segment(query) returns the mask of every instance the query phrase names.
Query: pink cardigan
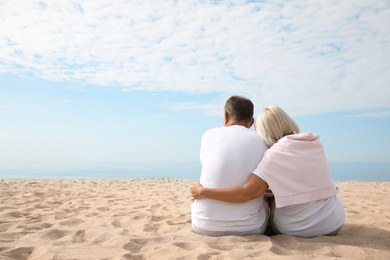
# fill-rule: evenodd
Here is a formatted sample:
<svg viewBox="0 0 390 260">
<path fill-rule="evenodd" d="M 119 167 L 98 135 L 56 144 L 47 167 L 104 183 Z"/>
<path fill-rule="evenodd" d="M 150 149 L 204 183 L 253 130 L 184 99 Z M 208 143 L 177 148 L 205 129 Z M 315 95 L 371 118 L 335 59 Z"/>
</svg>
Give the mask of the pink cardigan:
<svg viewBox="0 0 390 260">
<path fill-rule="evenodd" d="M 286 136 L 282 138 L 265 152 L 263 157 L 258 167 L 268 185 L 274 194 L 277 208 L 320 200 L 332 197 L 338 194 L 338 190 L 331 178 L 328 164 L 322 144 L 319 136 L 311 133 L 300 133 Z"/>
</svg>

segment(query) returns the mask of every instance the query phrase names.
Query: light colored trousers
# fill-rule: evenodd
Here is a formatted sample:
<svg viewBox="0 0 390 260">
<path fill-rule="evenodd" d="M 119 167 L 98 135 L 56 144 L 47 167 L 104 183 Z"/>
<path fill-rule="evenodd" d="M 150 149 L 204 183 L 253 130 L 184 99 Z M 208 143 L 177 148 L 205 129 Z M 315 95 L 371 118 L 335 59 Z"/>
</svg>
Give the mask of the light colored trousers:
<svg viewBox="0 0 390 260">
<path fill-rule="evenodd" d="M 220 236 L 240 236 L 257 235 L 262 234 L 264 233 L 266 229 L 268 224 L 269 208 L 267 201 L 268 200 L 264 200 L 263 202 L 263 206 L 265 210 L 266 214 L 266 221 L 258 228 L 253 230 L 247 231 L 214 231 L 202 229 L 192 224 L 193 230 L 198 234 L 202 235 L 215 237 Z"/>
</svg>

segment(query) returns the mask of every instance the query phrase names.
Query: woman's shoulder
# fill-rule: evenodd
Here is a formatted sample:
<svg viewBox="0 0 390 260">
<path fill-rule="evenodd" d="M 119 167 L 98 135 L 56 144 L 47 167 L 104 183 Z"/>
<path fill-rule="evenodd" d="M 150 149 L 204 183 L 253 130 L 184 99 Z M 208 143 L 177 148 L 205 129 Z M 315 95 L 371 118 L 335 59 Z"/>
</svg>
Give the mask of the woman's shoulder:
<svg viewBox="0 0 390 260">
<path fill-rule="evenodd" d="M 284 137 L 279 140 L 292 140 L 307 141 L 311 141 L 319 139 L 320 137 L 319 135 L 311 133 L 312 132 L 307 132 L 303 133 L 298 133 L 284 136 Z"/>
</svg>

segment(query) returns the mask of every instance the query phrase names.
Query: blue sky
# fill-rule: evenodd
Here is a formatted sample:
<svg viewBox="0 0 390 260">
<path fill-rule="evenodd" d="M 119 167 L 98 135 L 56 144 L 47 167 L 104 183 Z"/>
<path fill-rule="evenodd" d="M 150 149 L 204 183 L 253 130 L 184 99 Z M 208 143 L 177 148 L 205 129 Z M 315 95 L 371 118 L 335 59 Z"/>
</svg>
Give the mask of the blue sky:
<svg viewBox="0 0 390 260">
<path fill-rule="evenodd" d="M 0 161 L 197 161 L 201 137 L 205 130 L 222 125 L 223 102 L 230 96 L 238 94 L 250 98 L 255 104 L 256 114 L 270 104 L 279 105 L 297 121 L 303 131 L 320 134 L 330 162 L 390 162 L 390 16 L 390 1 L 143 1 L 21 1 L 1 1 L 0 9 Z"/>
</svg>

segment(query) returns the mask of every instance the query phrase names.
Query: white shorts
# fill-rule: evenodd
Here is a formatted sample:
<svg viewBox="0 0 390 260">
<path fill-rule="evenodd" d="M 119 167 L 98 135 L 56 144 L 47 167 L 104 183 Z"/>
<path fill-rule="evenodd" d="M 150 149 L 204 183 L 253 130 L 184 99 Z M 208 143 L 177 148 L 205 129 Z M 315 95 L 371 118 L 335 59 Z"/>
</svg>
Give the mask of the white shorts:
<svg viewBox="0 0 390 260">
<path fill-rule="evenodd" d="M 223 236 L 242 236 L 255 235 L 259 235 L 264 234 L 268 224 L 269 210 L 269 208 L 267 200 L 263 200 L 263 206 L 265 210 L 267 216 L 265 221 L 264 222 L 259 228 L 253 230 L 245 231 L 216 231 L 206 230 L 198 227 L 193 224 L 192 225 L 193 229 L 197 234 L 214 237 Z"/>
</svg>

